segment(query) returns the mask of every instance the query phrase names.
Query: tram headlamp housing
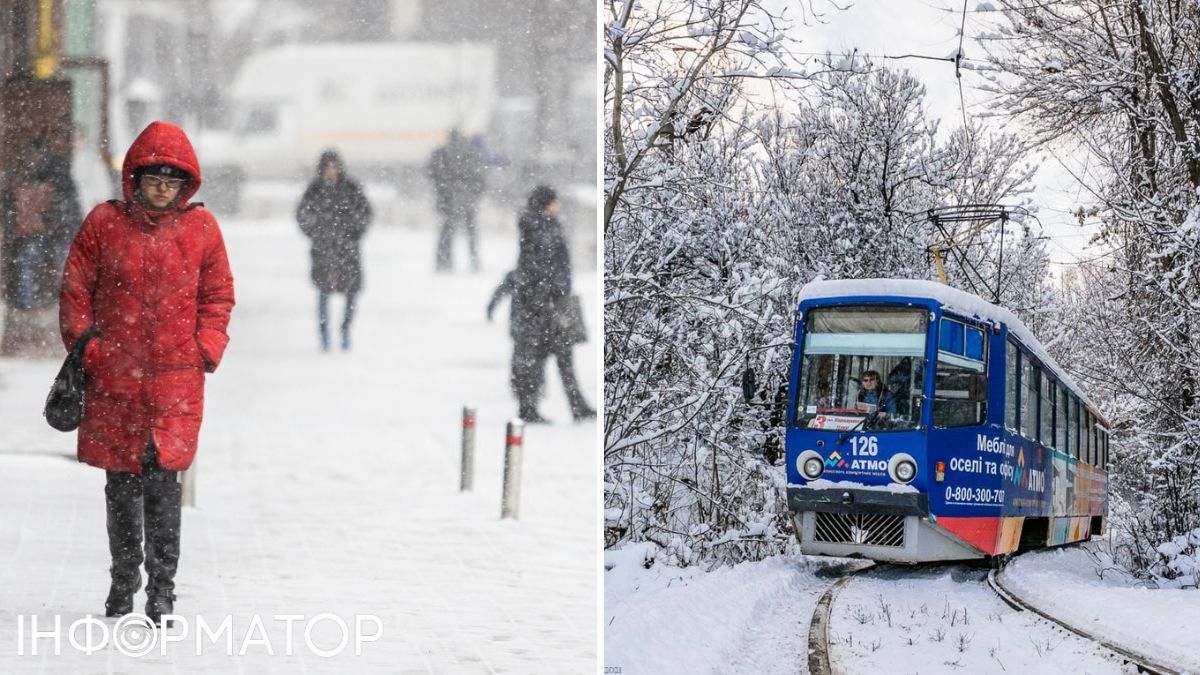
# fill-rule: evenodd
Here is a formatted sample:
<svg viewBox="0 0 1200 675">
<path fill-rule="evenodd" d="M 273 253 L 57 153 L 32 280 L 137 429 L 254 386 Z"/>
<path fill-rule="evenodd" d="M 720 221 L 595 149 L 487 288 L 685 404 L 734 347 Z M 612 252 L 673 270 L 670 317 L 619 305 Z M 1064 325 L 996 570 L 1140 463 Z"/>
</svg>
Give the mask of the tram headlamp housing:
<svg viewBox="0 0 1200 675">
<path fill-rule="evenodd" d="M 894 482 L 902 484 L 907 484 L 912 482 L 915 478 L 917 474 L 917 465 L 915 459 L 910 455 L 906 453 L 898 453 L 889 460 L 888 469 L 889 475 Z"/>
<path fill-rule="evenodd" d="M 796 462 L 796 467 L 802 478 L 809 480 L 817 480 L 823 473 L 825 467 L 823 458 L 820 454 L 813 450 L 806 450 L 800 454 Z"/>
</svg>

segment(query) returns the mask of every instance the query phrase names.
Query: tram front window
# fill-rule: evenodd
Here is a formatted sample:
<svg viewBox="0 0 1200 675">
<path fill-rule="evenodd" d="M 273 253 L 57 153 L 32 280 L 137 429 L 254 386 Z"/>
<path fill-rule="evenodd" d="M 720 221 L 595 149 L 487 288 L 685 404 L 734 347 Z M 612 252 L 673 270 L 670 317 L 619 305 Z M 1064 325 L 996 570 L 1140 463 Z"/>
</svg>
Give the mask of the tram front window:
<svg viewBox="0 0 1200 675">
<path fill-rule="evenodd" d="M 919 424 L 925 368 L 924 354 L 927 331 L 928 311 L 905 307 L 866 306 L 858 307 L 819 308 L 810 311 L 806 323 L 800 393 L 797 398 L 796 425 L 803 428 L 838 430 L 858 429 L 876 431 L 913 429 Z"/>
</svg>

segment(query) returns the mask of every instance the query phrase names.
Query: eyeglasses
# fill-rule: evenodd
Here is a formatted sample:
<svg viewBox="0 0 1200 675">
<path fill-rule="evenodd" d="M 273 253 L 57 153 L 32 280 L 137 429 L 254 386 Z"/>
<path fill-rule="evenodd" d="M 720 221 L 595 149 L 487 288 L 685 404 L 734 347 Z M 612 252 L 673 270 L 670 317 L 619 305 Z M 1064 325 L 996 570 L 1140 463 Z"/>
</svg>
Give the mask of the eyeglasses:
<svg viewBox="0 0 1200 675">
<path fill-rule="evenodd" d="M 877 380 L 877 378 L 873 376 L 865 376 L 860 379 L 864 382 L 873 382 Z"/>
<path fill-rule="evenodd" d="M 142 182 L 146 187 L 153 188 L 158 188 L 165 187 L 171 190 L 177 190 L 181 188 L 185 180 L 177 178 L 163 178 L 155 176 L 151 176 L 147 175 L 142 177 Z"/>
</svg>

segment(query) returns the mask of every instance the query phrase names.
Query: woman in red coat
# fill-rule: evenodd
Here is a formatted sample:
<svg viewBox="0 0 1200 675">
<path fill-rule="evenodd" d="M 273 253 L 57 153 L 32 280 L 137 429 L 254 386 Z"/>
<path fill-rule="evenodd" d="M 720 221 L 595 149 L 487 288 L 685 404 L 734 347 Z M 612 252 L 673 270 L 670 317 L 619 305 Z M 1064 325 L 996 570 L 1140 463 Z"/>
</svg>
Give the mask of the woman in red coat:
<svg viewBox="0 0 1200 675">
<path fill-rule="evenodd" d="M 68 348 L 92 325 L 99 330 L 84 351 L 85 409 L 78 436 L 78 460 L 106 470 L 107 521 L 112 567 L 106 615 L 118 616 L 132 612 L 134 594 L 141 587 L 142 539 L 145 531 L 146 613 L 155 623 L 173 611 L 174 579 L 179 553 L 181 490 L 177 474 L 193 462 L 202 415 L 205 373 L 217 369 L 228 341 L 226 330 L 234 303 L 233 282 L 221 233 L 213 214 L 188 200 L 201 186 L 201 172 L 191 144 L 180 127 L 155 121 L 139 135 L 126 154 L 121 175 L 124 198 L 100 204 L 87 216 L 72 245 L 65 268 L 61 294 L 60 324 L 63 341 Z"/>
</svg>

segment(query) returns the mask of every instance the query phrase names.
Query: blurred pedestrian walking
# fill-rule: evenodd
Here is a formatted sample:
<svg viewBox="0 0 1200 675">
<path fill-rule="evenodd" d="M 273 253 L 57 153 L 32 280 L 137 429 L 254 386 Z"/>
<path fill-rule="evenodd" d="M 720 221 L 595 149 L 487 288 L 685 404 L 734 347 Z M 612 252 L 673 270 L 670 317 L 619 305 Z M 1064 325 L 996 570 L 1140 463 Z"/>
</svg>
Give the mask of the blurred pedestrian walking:
<svg viewBox="0 0 1200 675">
<path fill-rule="evenodd" d="M 464 138 L 457 128 L 450 132 L 448 143 L 435 150 L 429 161 L 428 172 L 434 186 L 437 209 L 443 220 L 439 234 L 436 256 L 436 270 L 441 271 L 451 270 L 453 266 L 453 240 L 455 232 L 460 226 L 466 231 L 471 269 L 476 272 L 479 268 L 476 217 L 476 213 L 484 187 L 484 163 L 479 144 L 473 143 Z"/>
<path fill-rule="evenodd" d="M 330 294 L 345 294 L 345 307 L 340 332 L 341 348 L 348 351 L 351 345 L 350 330 L 356 306 L 357 296 L 362 287 L 361 241 L 373 217 L 372 209 L 360 185 L 348 177 L 342 160 L 336 151 L 328 150 L 319 159 L 316 178 L 308 185 L 297 211 L 297 218 L 301 231 L 311 239 L 311 278 L 318 290 L 318 322 L 321 351 L 329 351 L 328 309 Z"/>
<path fill-rule="evenodd" d="M 174 581 L 180 554 L 181 490 L 178 473 L 193 464 L 203 412 L 205 373 L 215 372 L 228 342 L 227 327 L 234 304 L 233 282 L 222 235 L 215 217 L 200 205 L 187 202 L 201 186 L 201 171 L 192 147 L 182 128 L 163 122 L 153 122 L 138 136 L 126 154 L 121 174 L 124 199 L 107 201 L 92 209 L 71 245 L 62 282 L 59 323 L 63 342 L 69 349 L 89 328 L 99 330 L 84 349 L 85 407 L 78 433 L 78 460 L 106 470 L 107 533 L 112 561 L 110 591 L 104 607 L 109 617 L 131 613 L 134 595 L 141 585 L 140 566 L 144 560 L 147 574 L 145 614 L 156 623 L 174 610 Z"/>
<path fill-rule="evenodd" d="M 549 356 L 554 354 L 573 417 L 578 421 L 594 418 L 596 413 L 585 400 L 579 388 L 573 365 L 572 349 L 575 343 L 583 340 L 581 318 L 572 308 L 570 256 L 565 234 L 557 216 L 561 207 L 554 190 L 547 186 L 538 186 L 531 193 L 518 222 L 519 250 L 517 265 L 512 282 L 511 332 L 514 342 L 511 376 L 511 385 L 518 399 L 520 417 L 528 423 L 548 423 L 537 410 L 544 380 L 544 365 Z"/>
<path fill-rule="evenodd" d="M 68 248 L 80 225 L 82 216 L 77 190 L 71 174 L 71 164 L 69 156 L 52 151 L 48 143 L 40 139 L 30 144 L 26 156 L 26 173 L 3 197 L 3 249 L 9 253 L 4 272 L 5 304 L 22 311 L 52 306 L 58 297 L 60 280 Z"/>
</svg>

